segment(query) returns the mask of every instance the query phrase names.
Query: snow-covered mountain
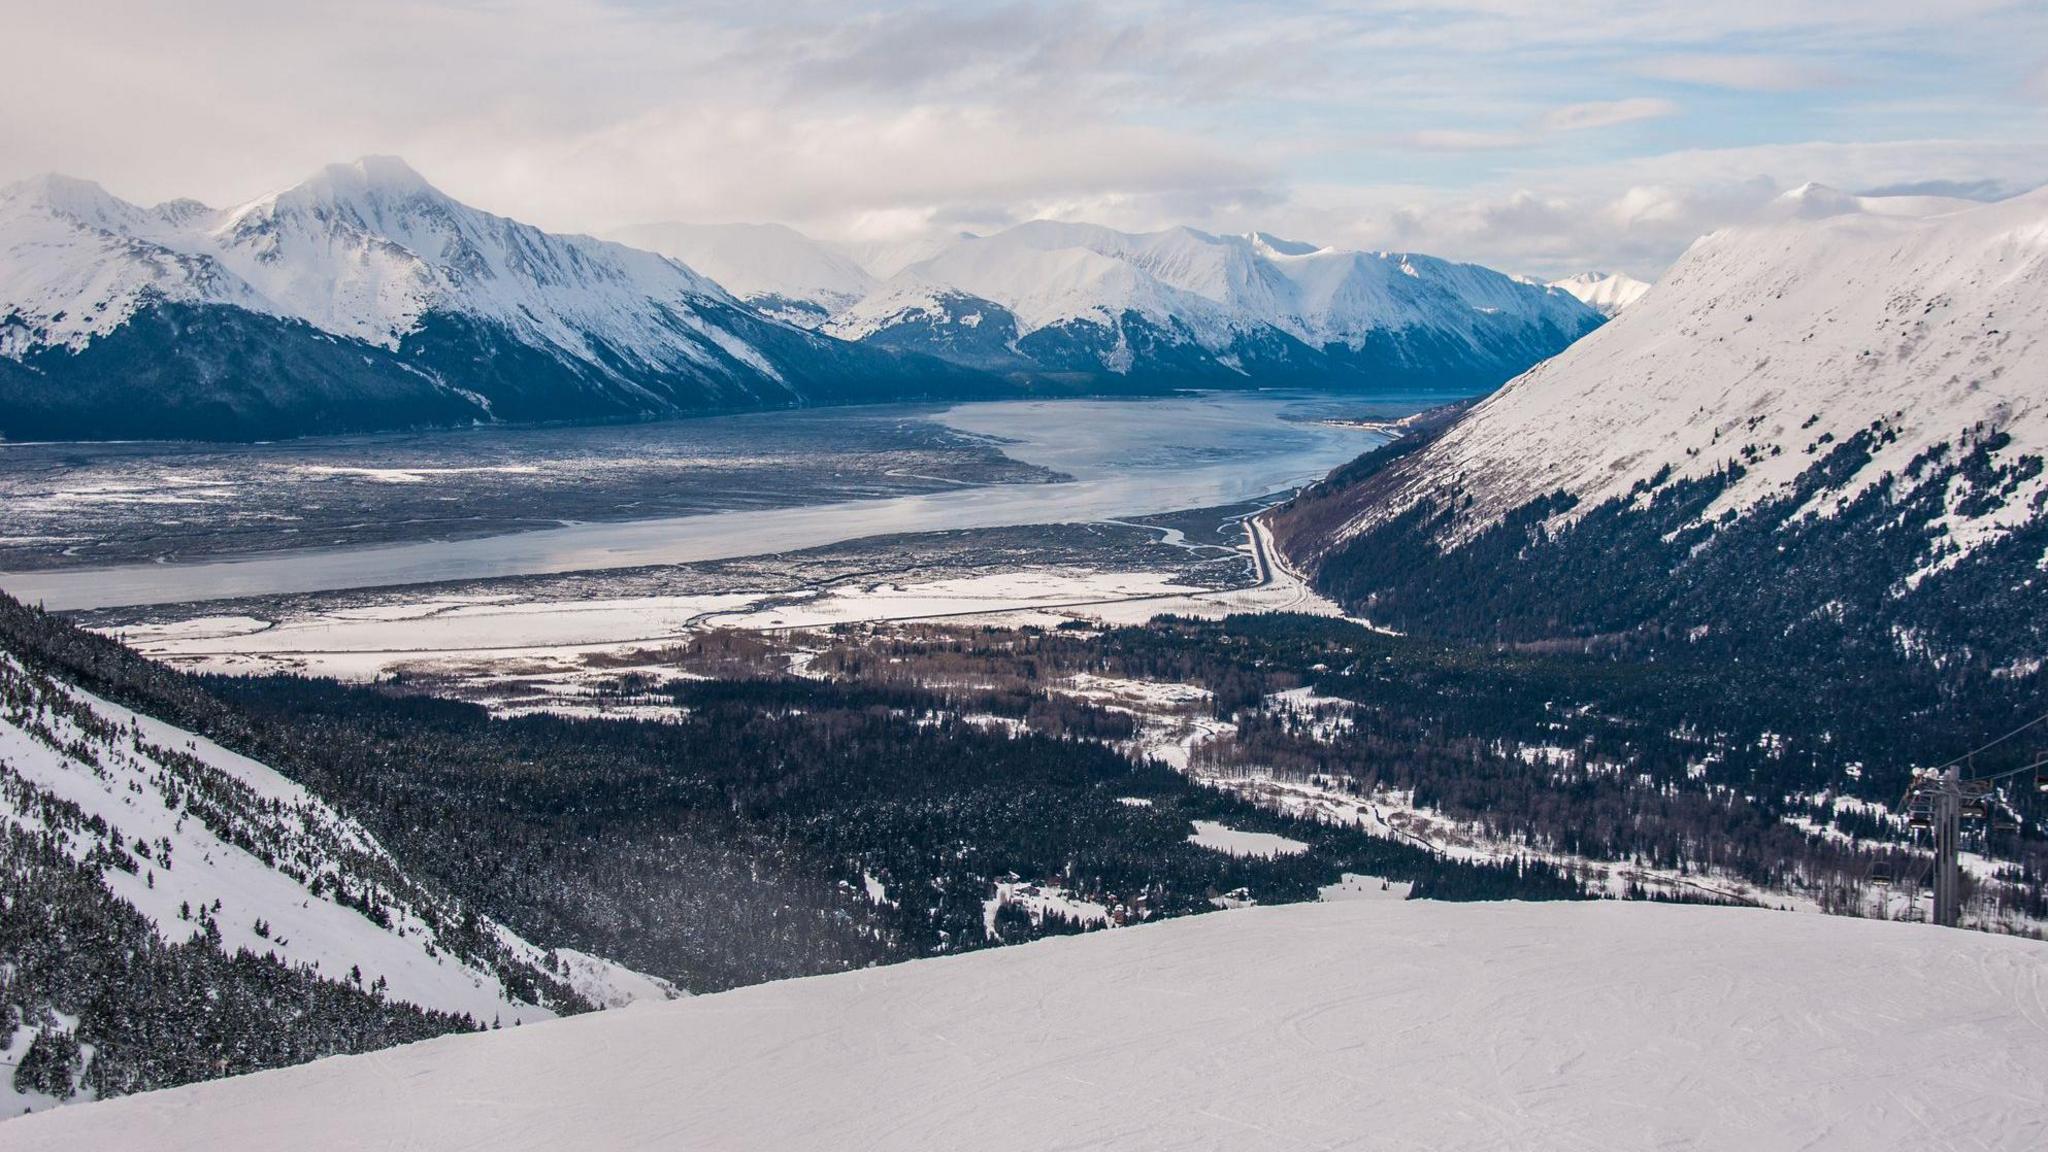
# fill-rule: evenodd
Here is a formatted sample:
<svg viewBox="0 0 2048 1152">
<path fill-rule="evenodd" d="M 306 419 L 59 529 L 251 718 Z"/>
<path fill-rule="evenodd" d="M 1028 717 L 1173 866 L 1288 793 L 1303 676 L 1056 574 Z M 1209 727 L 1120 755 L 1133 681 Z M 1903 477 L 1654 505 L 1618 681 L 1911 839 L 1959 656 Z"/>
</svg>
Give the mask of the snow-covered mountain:
<svg viewBox="0 0 2048 1152">
<path fill-rule="evenodd" d="M 1884 429 L 1868 460 L 1830 486 L 1813 507 L 1909 472 L 1912 461 L 1940 445 L 2002 438 L 1994 457 L 2011 466 L 2048 447 L 2048 189 L 1997 204 L 1917 200 L 1909 204 L 1846 197 L 1809 185 L 1782 198 L 1763 221 L 1716 232 L 1696 242 L 1638 307 L 1488 398 L 1409 465 L 1416 496 L 1453 477 L 1477 500 L 1468 521 L 1475 526 L 1547 493 L 1564 491 L 1589 504 L 1628 494 L 1639 483 L 1704 476 L 1736 463 L 1745 468 L 1714 509 L 1746 507 L 1788 487 L 1830 446 L 1877 426 Z M 2033 514 L 2048 475 L 2028 467 L 2028 475 L 1990 501 L 1959 501 L 1949 538 L 1973 541 Z"/>
<path fill-rule="evenodd" d="M 1581 273 L 1551 283 L 1547 286 L 1565 291 L 1610 319 L 1638 301 L 1652 285 L 1622 273 L 1607 273 L 1594 271 Z"/>
<path fill-rule="evenodd" d="M 1414 255 L 1347 251 L 1288 241 L 1263 233 L 1222 237 L 1183 227 L 1134 235 L 1095 225 L 1039 220 L 987 236 L 962 235 L 835 249 L 778 226 L 650 226 L 620 236 L 682 258 L 755 306 L 848 340 L 935 356 L 1014 377 L 1076 381 L 1119 387 L 1169 381 L 1227 386 L 1245 382 L 1360 386 L 1417 385 L 1461 389 L 1489 387 L 1555 352 L 1598 324 L 1601 317 L 1569 295 L 1478 268 Z"/>
<path fill-rule="evenodd" d="M 1638 1148 L 1679 1140 L 1697 1148 L 1922 1149 L 1932 1131 L 1957 1148 L 2038 1148 L 2048 1136 L 2047 1038 L 2036 1010 L 2048 948 L 2038 941 L 1852 919 L 1636 903 L 1447 903 L 1377 900 L 1239 910 L 855 973 L 779 982 L 650 1008 L 465 1036 L 0 1122 L 0 1140 L 20 1152 L 142 1147 L 163 1151 L 290 1146 L 312 1152 L 386 1148 L 644 1148 L 674 1144 L 726 1149 L 942 1148 L 972 1141 L 996 1152 L 1066 1147 L 1265 1150 L 1361 1146 L 1458 1150 Z"/>
<path fill-rule="evenodd" d="M 674 258 L 709 277 L 758 310 L 804 327 L 813 327 L 871 292 L 877 280 L 851 256 L 779 224 L 712 224 L 659 223 L 626 228 L 611 235 L 614 240 Z"/>
<path fill-rule="evenodd" d="M 1991 205 L 1934 198 L 1870 199 L 1809 185 L 1786 195 L 1755 221 L 1701 238 L 1640 302 L 1591 336 L 1513 381 L 1405 456 L 1312 495 L 1287 516 L 1279 534 L 1295 557 L 1349 573 L 1344 595 L 1387 605 L 1409 578 L 1392 571 L 1393 537 L 1434 542 L 1418 563 L 1499 530 L 1491 547 L 1519 557 L 1524 585 L 1541 555 L 1582 555 L 1606 581 L 1629 581 L 1662 616 L 1690 596 L 1695 628 L 1731 627 L 1744 618 L 1727 599 L 1746 586 L 1756 622 L 1756 587 L 1784 597 L 1787 617 L 1828 621 L 1892 632 L 1892 646 L 1925 653 L 1944 632 L 1953 652 L 2038 657 L 2035 625 L 2009 615 L 1989 627 L 2005 597 L 2029 620 L 2039 613 L 2025 593 L 2042 550 L 2048 495 L 2048 189 Z M 1644 548 L 1642 565 L 1622 566 L 1617 550 L 1625 537 Z M 1541 527 L 1543 552 L 1510 544 Z M 1477 559 L 1443 560 L 1475 574 Z M 1609 587 L 1608 605 L 1628 601 Z"/>
<path fill-rule="evenodd" d="M 917 385 L 901 360 L 845 347 L 755 314 L 707 278 L 675 260 L 615 243 L 550 233 L 457 203 L 396 159 L 374 157 L 326 168 L 298 186 L 225 210 L 179 200 L 148 209 L 123 202 L 88 182 L 50 175 L 0 189 L 0 432 L 9 435 L 256 435 L 485 420 L 622 418 L 825 400 Z"/>
<path fill-rule="evenodd" d="M 944 355 L 987 368 L 1139 378 L 1159 374 L 1366 386 L 1390 384 L 1488 387 L 1569 344 L 1599 323 L 1599 316 L 1566 293 L 1521 283 L 1487 269 L 1408 254 L 1345 251 L 1283 240 L 1263 233 L 1220 237 L 1185 227 L 1132 235 L 1093 225 L 1040 220 L 985 237 L 965 237 L 887 278 L 871 294 L 835 315 L 824 329 L 842 337 Z"/>
<path fill-rule="evenodd" d="M 544 950 L 408 875 L 362 826 L 280 773 L 199 735 L 133 711 L 41 672 L 0 648 L 0 873 L 20 887 L 10 917 L 78 915 L 75 899 L 58 912 L 45 886 L 70 873 L 111 913 L 95 913 L 98 934 L 41 942 L 57 968 L 84 974 L 109 961 L 97 948 L 135 949 L 104 924 L 134 918 L 163 945 L 154 976 L 220 969 L 237 973 L 207 993 L 224 1028 L 260 1032 L 285 1025 L 245 983 L 274 986 L 287 980 L 341 984 L 341 992 L 503 1027 L 551 1018 L 561 1012 L 677 996 L 668 983 L 582 952 Z M 148 1051 L 119 1050 L 132 1027 L 124 990 L 98 989 L 87 1006 L 57 971 L 30 965 L 0 982 L 0 1105 L 9 1113 L 64 1097 L 35 1089 L 13 1074 L 39 1035 L 65 1035 L 85 1045 L 81 1065 L 65 1075 L 84 1097 L 177 1082 L 173 1043 Z M 309 1055 L 359 1046 L 362 1033 L 338 1016 L 283 1044 Z M 174 1018 L 180 1006 L 168 995 L 143 1009 Z M 237 1056 L 234 1066 L 277 1044 L 268 1036 Z M 95 1073 L 94 1050 L 116 1050 Z M 370 1032 L 386 1044 L 410 1036 Z"/>
</svg>

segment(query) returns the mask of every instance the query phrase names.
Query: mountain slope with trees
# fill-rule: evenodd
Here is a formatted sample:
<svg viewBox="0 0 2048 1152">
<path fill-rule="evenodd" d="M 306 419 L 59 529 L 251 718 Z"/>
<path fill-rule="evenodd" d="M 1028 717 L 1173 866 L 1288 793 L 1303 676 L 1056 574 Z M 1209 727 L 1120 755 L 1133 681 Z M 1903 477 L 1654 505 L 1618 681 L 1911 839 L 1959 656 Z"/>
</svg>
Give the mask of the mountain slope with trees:
<svg viewBox="0 0 2048 1152">
<path fill-rule="evenodd" d="M 230 440 L 498 421 L 606 421 L 797 405 L 986 395 L 994 382 L 936 360 L 845 344 L 763 316 L 679 262 L 614 243 L 551 233 L 458 203 L 393 157 L 331 165 L 295 187 L 224 210 L 180 200 L 144 209 L 85 181 L 49 175 L 0 189 L 0 434 L 8 438 L 182 438 Z"/>
</svg>

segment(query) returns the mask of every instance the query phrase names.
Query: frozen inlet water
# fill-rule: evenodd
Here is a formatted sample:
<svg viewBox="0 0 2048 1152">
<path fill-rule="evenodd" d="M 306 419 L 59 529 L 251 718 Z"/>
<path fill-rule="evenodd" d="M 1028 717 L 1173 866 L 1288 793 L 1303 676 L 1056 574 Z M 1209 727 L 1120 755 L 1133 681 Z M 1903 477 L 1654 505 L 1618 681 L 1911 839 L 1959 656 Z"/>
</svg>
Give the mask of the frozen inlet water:
<svg viewBox="0 0 2048 1152">
<path fill-rule="evenodd" d="M 1571 1149 L 2026 1148 L 2048 1143 L 2048 945 L 1909 925 L 1742 910 L 1635 904 L 1455 904 L 1369 901 L 1242 910 L 472 1035 L 6 1121 L 0 1143 L 15 1151 L 139 1147 L 156 1149 L 625 1148 L 813 1149 L 978 1147 Z"/>
</svg>

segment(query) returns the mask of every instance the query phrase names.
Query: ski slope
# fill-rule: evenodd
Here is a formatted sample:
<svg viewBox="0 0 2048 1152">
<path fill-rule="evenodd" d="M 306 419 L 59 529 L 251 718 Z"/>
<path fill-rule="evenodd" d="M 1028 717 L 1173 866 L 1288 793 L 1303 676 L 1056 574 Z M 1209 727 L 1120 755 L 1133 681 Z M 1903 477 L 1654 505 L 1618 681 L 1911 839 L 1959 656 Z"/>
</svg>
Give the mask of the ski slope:
<svg viewBox="0 0 2048 1152">
<path fill-rule="evenodd" d="M 1741 910 L 1610 903 L 1530 905 L 1352 901 L 1237 911 L 478 1034 L 42 1114 L 0 1123 L 0 1144 L 15 1152 L 90 1149 L 589 1149 L 1242 1149 L 1367 1148 L 1458 1150 L 1541 1149 L 2026 1149 L 2048 1144 L 2048 944 L 1933 928 Z"/>
</svg>

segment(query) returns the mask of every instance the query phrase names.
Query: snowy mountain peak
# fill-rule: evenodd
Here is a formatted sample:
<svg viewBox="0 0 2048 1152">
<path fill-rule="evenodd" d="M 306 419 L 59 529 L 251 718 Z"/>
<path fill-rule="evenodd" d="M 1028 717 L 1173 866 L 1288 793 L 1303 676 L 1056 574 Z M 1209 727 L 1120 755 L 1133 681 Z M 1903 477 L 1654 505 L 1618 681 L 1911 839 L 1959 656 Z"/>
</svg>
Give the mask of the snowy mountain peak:
<svg viewBox="0 0 2048 1152">
<path fill-rule="evenodd" d="M 374 203 L 401 203 L 415 198 L 454 203 L 401 158 L 390 156 L 365 156 L 354 161 L 326 165 L 299 183 L 244 205 L 241 212 L 267 205 L 291 204 L 335 207 L 364 205 Z"/>
<path fill-rule="evenodd" d="M 1323 246 L 1310 243 L 1288 240 L 1260 230 L 1245 234 L 1245 239 L 1250 242 L 1254 249 L 1264 255 L 1275 256 L 1308 256 L 1324 250 Z"/>
<path fill-rule="evenodd" d="M 141 213 L 139 209 L 115 198 L 96 182 L 56 173 L 47 173 L 19 181 L 0 190 L 0 212 L 10 213 L 40 211 L 85 227 L 103 229 L 120 227 Z"/>
<path fill-rule="evenodd" d="M 1591 271 L 1550 282 L 1547 286 L 1569 293 L 1610 319 L 1635 303 L 1650 289 L 1650 284 L 1621 273 Z"/>
<path fill-rule="evenodd" d="M 1281 359 L 1288 374 L 1364 371 L 1368 360 L 1380 368 L 1421 376 L 1489 375 L 1472 362 L 1530 364 L 1598 324 L 1598 316 L 1575 299 L 1485 269 L 1412 254 L 1372 254 L 1316 246 L 1257 232 L 1219 237 L 1187 226 L 1132 234 L 1088 223 L 1037 219 L 989 236 L 962 239 L 892 277 L 865 298 L 834 316 L 826 330 L 854 339 L 873 339 L 909 323 L 923 329 L 947 312 L 936 304 L 941 297 L 967 299 L 965 316 L 981 317 L 992 304 L 1015 318 L 1017 336 L 1027 343 L 1038 332 L 1055 332 L 1066 359 L 1060 368 L 1126 374 L 1149 366 L 1133 347 L 1146 347 L 1153 362 L 1208 363 L 1230 373 L 1248 373 L 1267 358 Z"/>
<path fill-rule="evenodd" d="M 198 200 L 189 198 L 178 198 L 159 204 L 150 210 L 156 217 L 173 226 L 183 226 L 213 214 L 214 210 Z"/>
<path fill-rule="evenodd" d="M 297 185 L 218 213 L 188 199 L 145 211 L 88 182 L 48 176 L 10 189 L 0 249 L 14 255 L 0 275 L 0 314 L 16 313 L 50 343 L 76 349 L 120 326 L 146 299 L 230 305 L 307 323 L 331 333 L 394 349 L 432 314 L 460 315 L 503 326 L 552 354 L 608 371 L 618 362 L 668 369 L 717 360 L 690 316 L 696 303 L 723 305 L 728 298 L 715 284 L 672 260 L 588 238 L 556 235 L 464 205 L 436 189 L 401 159 L 376 156 L 326 167 Z"/>
<path fill-rule="evenodd" d="M 0 435 L 39 438 L 157 435 L 239 438 L 480 421 L 631 419 L 717 409 L 750 408 L 945 387 L 971 390 L 978 384 L 953 368 L 874 350 L 852 350 L 747 309 L 713 281 L 668 256 L 584 236 L 555 234 L 458 202 L 394 157 L 368 157 L 322 169 L 297 185 L 218 212 L 188 200 L 143 210 L 88 184 L 47 177 L 0 193 Z M 861 272 L 842 263 L 841 271 L 864 286 Z"/>
<path fill-rule="evenodd" d="M 420 173 L 400 157 L 385 155 L 368 155 L 351 162 L 328 165 L 306 182 L 307 186 L 324 185 L 338 189 L 345 188 L 367 192 L 372 190 L 386 194 L 407 195 L 426 193 L 440 194 Z"/>
</svg>

